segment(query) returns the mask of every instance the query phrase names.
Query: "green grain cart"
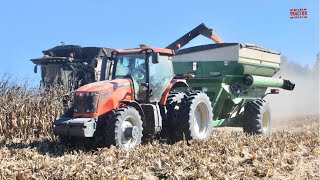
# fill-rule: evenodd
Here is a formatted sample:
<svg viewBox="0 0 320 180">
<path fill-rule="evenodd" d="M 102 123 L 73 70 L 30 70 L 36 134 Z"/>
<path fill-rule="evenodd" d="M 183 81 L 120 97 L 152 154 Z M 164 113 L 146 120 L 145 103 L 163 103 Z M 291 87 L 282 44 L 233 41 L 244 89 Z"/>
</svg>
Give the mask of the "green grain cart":
<svg viewBox="0 0 320 180">
<path fill-rule="evenodd" d="M 199 27 L 206 30 L 205 36 L 216 41 L 218 44 L 212 44 L 197 46 L 179 50 L 173 58 L 174 71 L 177 76 L 182 76 L 187 77 L 187 81 L 191 89 L 206 92 L 212 102 L 213 114 L 213 126 L 222 126 L 243 127 L 244 132 L 251 134 L 261 134 L 266 135 L 270 134 L 271 126 L 271 115 L 269 105 L 263 98 L 268 94 L 278 94 L 278 88 L 289 90 L 293 90 L 295 85 L 288 80 L 272 77 L 280 68 L 280 54 L 271 50 L 251 44 L 227 43 L 223 43 L 221 39 L 217 40 L 209 37 L 218 37 L 209 34 L 213 31 L 202 24 L 166 48 L 177 49 L 189 42 L 193 38 L 200 34 L 204 35 L 203 31 L 199 31 Z"/>
</svg>

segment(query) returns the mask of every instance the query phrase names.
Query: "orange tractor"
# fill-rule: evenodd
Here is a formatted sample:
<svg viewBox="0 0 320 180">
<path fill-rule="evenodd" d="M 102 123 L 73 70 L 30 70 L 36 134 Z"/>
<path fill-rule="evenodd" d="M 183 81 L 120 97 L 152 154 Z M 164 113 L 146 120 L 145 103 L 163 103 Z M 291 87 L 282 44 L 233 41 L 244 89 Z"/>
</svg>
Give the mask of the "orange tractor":
<svg viewBox="0 0 320 180">
<path fill-rule="evenodd" d="M 179 79 L 175 77 L 172 64 L 172 58 L 174 51 L 170 49 L 142 47 L 142 48 L 113 51 L 111 55 L 112 64 L 111 62 L 112 69 L 111 80 L 102 81 L 88 84 L 76 90 L 74 94 L 75 100 L 70 114 L 54 121 L 54 134 L 63 139 L 71 141 L 72 137 L 85 138 L 91 138 L 98 143 L 108 147 L 112 145 L 129 149 L 145 141 L 156 138 L 173 142 L 183 139 L 194 139 L 203 140 L 208 138 L 211 134 L 213 117 L 211 103 L 208 96 L 204 93 L 200 91 L 192 91 L 184 93 L 176 90 L 182 87 L 186 88 L 189 86 L 184 79 Z"/>
</svg>

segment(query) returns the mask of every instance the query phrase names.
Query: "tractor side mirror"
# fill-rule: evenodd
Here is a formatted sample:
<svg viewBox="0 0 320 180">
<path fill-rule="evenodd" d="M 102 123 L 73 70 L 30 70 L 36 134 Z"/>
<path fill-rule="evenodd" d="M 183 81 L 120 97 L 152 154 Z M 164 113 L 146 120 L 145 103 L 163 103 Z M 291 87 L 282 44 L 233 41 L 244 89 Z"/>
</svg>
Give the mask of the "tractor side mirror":
<svg viewBox="0 0 320 180">
<path fill-rule="evenodd" d="M 159 55 L 160 57 L 159 53 L 153 53 L 152 56 L 152 63 L 155 64 L 159 63 Z"/>
<path fill-rule="evenodd" d="M 37 73 L 37 65 L 35 65 L 34 69 L 34 73 Z"/>
</svg>

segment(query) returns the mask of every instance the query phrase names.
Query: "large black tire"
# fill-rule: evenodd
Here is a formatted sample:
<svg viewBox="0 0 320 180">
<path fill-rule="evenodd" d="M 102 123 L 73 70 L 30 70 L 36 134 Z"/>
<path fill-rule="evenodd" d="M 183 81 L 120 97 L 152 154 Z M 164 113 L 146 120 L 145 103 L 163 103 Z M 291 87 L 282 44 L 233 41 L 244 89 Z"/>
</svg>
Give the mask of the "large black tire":
<svg viewBox="0 0 320 180">
<path fill-rule="evenodd" d="M 207 140 L 211 136 L 212 130 L 212 125 L 213 114 L 212 109 L 211 102 L 209 98 L 205 93 L 198 91 L 194 91 L 187 94 L 186 98 L 183 100 L 183 104 L 180 110 L 179 115 L 179 124 L 175 128 L 175 133 L 178 141 L 179 140 L 185 139 L 188 140 L 192 139 L 197 140 Z"/>
<path fill-rule="evenodd" d="M 168 122 L 175 122 L 177 118 L 178 112 L 179 111 L 181 107 L 182 101 L 185 97 L 186 94 L 183 92 L 175 91 L 171 91 L 168 96 L 166 104 L 167 113 L 167 118 Z"/>
<path fill-rule="evenodd" d="M 179 111 L 181 107 L 183 99 L 187 96 L 186 95 L 184 92 L 176 91 L 175 90 L 170 92 L 166 102 L 166 118 L 163 124 L 164 129 L 163 130 L 163 131 L 165 135 L 169 140 L 174 142 L 176 138 L 174 133 L 175 129 L 179 122 L 178 119 Z"/>
<path fill-rule="evenodd" d="M 134 108 L 129 106 L 125 106 L 118 109 L 108 118 L 104 118 L 100 119 L 97 125 L 97 132 L 95 137 L 102 146 L 111 147 L 109 146 L 113 145 L 119 148 L 131 149 L 140 144 L 143 135 L 142 132 L 143 130 L 141 117 L 138 111 Z"/>
<path fill-rule="evenodd" d="M 266 101 L 262 99 L 257 99 L 259 100 L 250 101 L 246 103 L 244 111 L 243 122 L 243 128 L 244 132 L 250 134 L 254 134 L 269 135 L 271 132 L 271 114 L 270 110 L 269 105 Z"/>
</svg>

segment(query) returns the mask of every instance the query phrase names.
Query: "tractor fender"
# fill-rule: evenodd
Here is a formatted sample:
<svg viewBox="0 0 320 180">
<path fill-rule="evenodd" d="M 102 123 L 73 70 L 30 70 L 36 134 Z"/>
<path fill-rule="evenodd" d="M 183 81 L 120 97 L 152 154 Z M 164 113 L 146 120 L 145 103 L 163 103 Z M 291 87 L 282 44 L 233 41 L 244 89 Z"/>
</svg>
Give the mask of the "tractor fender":
<svg viewBox="0 0 320 180">
<path fill-rule="evenodd" d="M 162 105 L 166 105 L 166 101 L 170 92 L 171 91 L 176 88 L 181 87 L 189 87 L 189 86 L 186 81 L 185 79 L 173 79 L 168 85 L 165 90 L 161 98 L 160 103 Z"/>
<path fill-rule="evenodd" d="M 134 107 L 139 113 L 142 119 L 144 125 L 145 123 L 146 125 L 146 120 L 144 112 L 141 106 L 138 102 L 131 100 L 122 100 L 121 103 L 125 104 L 125 105 Z"/>
</svg>

